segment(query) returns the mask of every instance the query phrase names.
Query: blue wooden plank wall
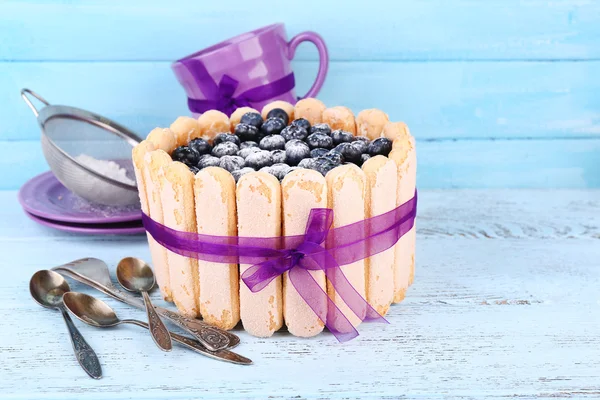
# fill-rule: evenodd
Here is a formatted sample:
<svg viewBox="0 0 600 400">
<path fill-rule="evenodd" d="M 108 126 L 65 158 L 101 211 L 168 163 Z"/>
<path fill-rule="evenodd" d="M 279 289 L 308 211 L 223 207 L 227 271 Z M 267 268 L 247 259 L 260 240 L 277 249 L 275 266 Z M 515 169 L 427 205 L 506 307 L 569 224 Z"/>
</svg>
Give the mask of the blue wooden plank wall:
<svg viewBox="0 0 600 400">
<path fill-rule="evenodd" d="M 187 113 L 184 95 L 169 68 L 170 61 L 234 35 L 275 22 L 285 22 L 290 37 L 304 30 L 318 31 L 329 45 L 331 60 L 329 76 L 319 97 L 328 105 L 347 105 L 355 111 L 375 107 L 385 110 L 392 119 L 406 121 L 419 142 L 419 186 L 430 188 L 467 187 L 600 187 L 600 1 L 575 0 L 347 0 L 343 2 L 308 0 L 293 2 L 231 0 L 227 2 L 191 1 L 0 1 L 0 147 L 7 152 L 0 159 L 0 189 L 17 189 L 25 180 L 47 168 L 40 154 L 36 121 L 19 96 L 20 87 L 31 87 L 54 103 L 72 105 L 96 111 L 122 123 L 143 134 L 154 127 L 169 125 L 176 117 Z M 293 63 L 300 94 L 309 87 L 317 71 L 317 51 L 310 44 L 302 45 Z"/>
</svg>

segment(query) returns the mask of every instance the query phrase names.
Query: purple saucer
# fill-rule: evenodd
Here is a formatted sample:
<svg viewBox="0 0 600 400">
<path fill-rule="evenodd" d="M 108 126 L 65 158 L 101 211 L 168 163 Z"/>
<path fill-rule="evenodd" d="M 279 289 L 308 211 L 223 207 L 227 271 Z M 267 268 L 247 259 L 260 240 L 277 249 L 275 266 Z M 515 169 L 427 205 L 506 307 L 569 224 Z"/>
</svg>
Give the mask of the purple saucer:
<svg viewBox="0 0 600 400">
<path fill-rule="evenodd" d="M 54 221 L 81 224 L 110 224 L 135 221 L 141 221 L 141 213 L 139 205 L 129 206 L 107 206 L 91 203 L 75 195 L 62 185 L 49 170 L 33 178 L 22 186 L 18 195 L 19 201 L 26 212 L 42 218 Z"/>
<path fill-rule="evenodd" d="M 90 224 L 62 223 L 38 217 L 25 211 L 25 213 L 28 217 L 34 221 L 44 226 L 68 232 L 74 233 L 96 235 L 127 235 L 140 234 L 146 231 L 140 222 L 130 222 L 110 224 Z"/>
</svg>

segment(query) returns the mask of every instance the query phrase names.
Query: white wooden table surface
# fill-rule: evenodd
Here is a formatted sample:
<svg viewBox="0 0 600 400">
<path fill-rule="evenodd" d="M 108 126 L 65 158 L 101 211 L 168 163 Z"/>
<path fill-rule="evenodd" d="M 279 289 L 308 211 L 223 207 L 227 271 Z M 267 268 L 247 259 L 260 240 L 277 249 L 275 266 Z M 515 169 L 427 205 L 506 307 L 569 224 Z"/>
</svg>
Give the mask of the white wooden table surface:
<svg viewBox="0 0 600 400">
<path fill-rule="evenodd" d="M 419 205 L 416 280 L 404 302 L 391 308 L 388 325 L 367 324 L 360 327 L 360 337 L 341 346 L 329 332 L 312 339 L 300 339 L 282 332 L 269 339 L 254 338 L 237 329 L 243 343 L 235 350 L 253 359 L 256 365 L 245 367 L 214 361 L 177 347 L 169 354 L 158 350 L 147 333 L 133 326 L 102 330 L 76 323 L 101 360 L 105 377 L 97 382 L 87 377 L 75 361 L 63 322 L 58 313 L 41 308 L 29 298 L 28 281 L 33 272 L 86 256 L 103 258 L 113 269 L 119 259 L 129 255 L 150 258 L 144 237 L 81 237 L 39 227 L 25 217 L 16 202 L 16 192 L 0 192 L 0 321 L 0 398 L 86 399 L 221 398 L 316 398 L 479 397 L 600 397 L 600 190 L 442 190 L 421 192 Z M 143 318 L 144 314 L 73 282 L 71 288 L 99 296 L 116 309 L 119 316 Z"/>
</svg>

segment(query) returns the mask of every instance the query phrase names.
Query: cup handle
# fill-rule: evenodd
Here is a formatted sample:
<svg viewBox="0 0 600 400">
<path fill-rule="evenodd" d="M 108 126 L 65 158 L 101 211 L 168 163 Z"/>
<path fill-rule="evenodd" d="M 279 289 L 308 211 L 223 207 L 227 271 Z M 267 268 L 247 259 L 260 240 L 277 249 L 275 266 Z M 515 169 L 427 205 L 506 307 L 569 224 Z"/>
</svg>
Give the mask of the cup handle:
<svg viewBox="0 0 600 400">
<path fill-rule="evenodd" d="M 299 97 L 299 99 L 316 96 L 320 90 L 325 80 L 327 74 L 329 58 L 327 48 L 323 39 L 319 34 L 311 31 L 305 31 L 293 37 L 288 44 L 289 54 L 289 60 L 293 59 L 297 47 L 301 42 L 308 41 L 314 44 L 317 48 L 319 55 L 319 68 L 316 79 L 312 86 L 306 94 L 305 96 Z"/>
</svg>

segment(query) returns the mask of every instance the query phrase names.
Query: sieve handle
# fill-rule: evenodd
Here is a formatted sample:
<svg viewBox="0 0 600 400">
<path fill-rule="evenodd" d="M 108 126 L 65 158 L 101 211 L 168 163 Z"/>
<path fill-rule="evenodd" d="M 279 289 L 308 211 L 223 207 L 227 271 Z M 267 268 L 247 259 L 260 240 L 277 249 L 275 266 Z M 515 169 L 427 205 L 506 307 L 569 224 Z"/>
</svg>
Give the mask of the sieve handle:
<svg viewBox="0 0 600 400">
<path fill-rule="evenodd" d="M 35 98 L 47 106 L 51 105 L 42 97 L 38 94 L 29 89 L 25 88 L 21 90 L 21 96 L 23 99 L 25 101 L 36 117 L 38 117 L 39 113 L 37 109 L 33 104 L 28 96 L 29 95 L 33 96 Z"/>
</svg>

